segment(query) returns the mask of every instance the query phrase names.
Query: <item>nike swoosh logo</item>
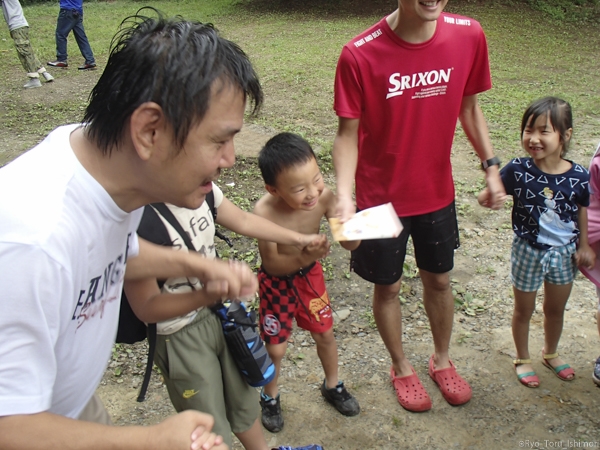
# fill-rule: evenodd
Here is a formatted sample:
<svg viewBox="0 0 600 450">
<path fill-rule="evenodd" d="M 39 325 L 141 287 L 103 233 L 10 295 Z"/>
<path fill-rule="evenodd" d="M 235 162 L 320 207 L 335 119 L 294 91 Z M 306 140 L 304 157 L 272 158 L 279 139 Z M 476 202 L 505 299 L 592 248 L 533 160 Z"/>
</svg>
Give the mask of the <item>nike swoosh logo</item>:
<svg viewBox="0 0 600 450">
<path fill-rule="evenodd" d="M 190 390 L 185 390 L 182 395 L 184 399 L 188 399 L 192 397 L 198 393 L 200 391 Z"/>
</svg>

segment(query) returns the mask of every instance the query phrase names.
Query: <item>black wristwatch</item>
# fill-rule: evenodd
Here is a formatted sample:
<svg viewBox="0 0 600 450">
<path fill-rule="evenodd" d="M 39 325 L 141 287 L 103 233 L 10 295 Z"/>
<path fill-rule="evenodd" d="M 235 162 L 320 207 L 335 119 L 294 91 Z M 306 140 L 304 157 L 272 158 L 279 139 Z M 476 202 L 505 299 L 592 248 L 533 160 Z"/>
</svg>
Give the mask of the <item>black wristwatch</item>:
<svg viewBox="0 0 600 450">
<path fill-rule="evenodd" d="M 491 166 L 496 165 L 500 166 L 501 162 L 499 158 L 495 156 L 494 157 L 484 161 L 481 163 L 481 167 L 484 171 Z"/>
</svg>

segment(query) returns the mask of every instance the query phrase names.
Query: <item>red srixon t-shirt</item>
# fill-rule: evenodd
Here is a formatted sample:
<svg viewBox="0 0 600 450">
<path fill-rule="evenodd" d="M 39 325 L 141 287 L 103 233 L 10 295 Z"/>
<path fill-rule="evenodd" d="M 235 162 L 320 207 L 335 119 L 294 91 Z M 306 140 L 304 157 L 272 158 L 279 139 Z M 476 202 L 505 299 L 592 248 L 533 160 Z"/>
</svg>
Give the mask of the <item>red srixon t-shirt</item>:
<svg viewBox="0 0 600 450">
<path fill-rule="evenodd" d="M 343 48 L 336 70 L 334 109 L 339 117 L 359 119 L 359 156 L 356 177 L 357 206 L 362 209 L 392 201 L 399 216 L 417 215 L 437 210 L 449 205 L 455 199 L 450 157 L 455 128 L 463 97 L 473 95 L 491 89 L 491 82 L 486 39 L 479 23 L 475 20 L 451 14 L 443 13 L 438 20 L 435 34 L 429 41 L 419 44 L 410 44 L 400 39 L 390 28 L 385 18 L 347 43 Z"/>
</svg>

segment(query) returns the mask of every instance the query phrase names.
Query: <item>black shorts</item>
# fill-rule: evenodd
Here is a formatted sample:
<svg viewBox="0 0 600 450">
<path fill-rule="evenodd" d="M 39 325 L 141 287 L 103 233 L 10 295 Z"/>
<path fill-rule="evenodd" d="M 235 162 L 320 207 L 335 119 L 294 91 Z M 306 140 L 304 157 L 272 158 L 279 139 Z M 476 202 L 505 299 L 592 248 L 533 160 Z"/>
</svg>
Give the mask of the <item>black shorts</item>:
<svg viewBox="0 0 600 450">
<path fill-rule="evenodd" d="M 402 274 L 406 251 L 408 236 L 412 237 L 417 268 L 433 273 L 446 273 L 453 269 L 454 251 L 460 244 L 455 205 L 453 201 L 449 206 L 433 212 L 417 216 L 399 217 L 404 228 L 399 237 L 390 239 L 363 240 L 357 249 L 351 254 L 351 269 L 364 279 L 375 284 L 388 285 L 393 284 L 399 280 Z"/>
</svg>

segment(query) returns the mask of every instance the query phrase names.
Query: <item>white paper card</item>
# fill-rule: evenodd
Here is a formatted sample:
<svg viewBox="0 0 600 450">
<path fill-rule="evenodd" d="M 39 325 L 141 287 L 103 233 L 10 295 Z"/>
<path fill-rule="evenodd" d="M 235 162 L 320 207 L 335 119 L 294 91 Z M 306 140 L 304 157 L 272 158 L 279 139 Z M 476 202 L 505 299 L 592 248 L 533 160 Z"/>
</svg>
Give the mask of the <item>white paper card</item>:
<svg viewBox="0 0 600 450">
<path fill-rule="evenodd" d="M 334 240 L 339 241 L 365 240 L 370 239 L 393 238 L 399 236 L 403 228 L 391 203 L 370 208 L 357 213 L 345 223 L 341 224 L 337 218 L 330 218 L 329 221 Z"/>
</svg>

